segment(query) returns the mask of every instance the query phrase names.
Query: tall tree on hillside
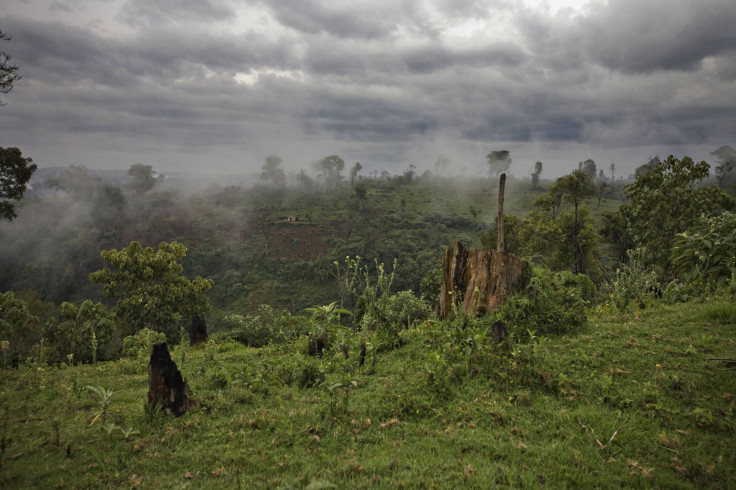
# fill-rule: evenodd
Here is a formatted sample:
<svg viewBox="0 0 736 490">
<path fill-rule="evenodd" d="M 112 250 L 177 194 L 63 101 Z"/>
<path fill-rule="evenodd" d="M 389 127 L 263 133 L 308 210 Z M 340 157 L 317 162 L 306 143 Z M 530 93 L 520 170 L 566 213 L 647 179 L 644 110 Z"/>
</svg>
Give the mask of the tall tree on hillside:
<svg viewBox="0 0 736 490">
<path fill-rule="evenodd" d="M 719 187 L 726 189 L 732 189 L 736 183 L 736 160 L 736 150 L 729 146 L 722 146 L 710 154 L 717 157 L 719 161 L 718 164 L 715 168 L 715 174 Z"/>
<path fill-rule="evenodd" d="M 574 219 L 571 239 L 574 247 L 575 263 L 574 271 L 578 273 L 585 273 L 582 250 L 579 238 L 580 230 L 581 229 L 579 216 L 581 204 L 584 198 L 594 195 L 596 190 L 595 185 L 588 171 L 582 169 L 578 169 L 569 174 L 558 179 L 551 190 L 561 193 L 563 198 L 574 205 Z"/>
<path fill-rule="evenodd" d="M 535 189 L 538 187 L 538 184 L 543 165 L 541 161 L 537 161 L 535 164 L 534 172 L 533 172 L 531 177 L 532 181 L 532 188 Z"/>
<path fill-rule="evenodd" d="M 283 187 L 286 183 L 286 176 L 285 172 L 281 166 L 282 160 L 279 156 L 275 155 L 266 156 L 265 163 L 262 167 L 262 172 L 260 176 L 260 180 L 271 184 L 276 187 Z"/>
<path fill-rule="evenodd" d="M 611 163 L 610 165 L 611 179 L 611 193 L 613 193 L 614 189 L 614 176 L 615 168 L 616 168 L 614 163 Z"/>
<path fill-rule="evenodd" d="M 579 169 L 583 170 L 588 173 L 592 181 L 596 181 L 595 180 L 597 173 L 597 167 L 593 159 L 588 159 L 579 163 Z"/>
<path fill-rule="evenodd" d="M 17 148 L 0 148 L 0 219 L 11 220 L 18 216 L 15 212 L 15 202 L 23 197 L 27 187 L 27 184 L 38 165 L 33 164 L 31 158 L 23 158 L 21 151 Z"/>
<path fill-rule="evenodd" d="M 449 165 L 450 161 L 448 157 L 444 155 L 439 155 L 434 164 L 435 174 L 438 176 L 442 176 L 442 175 Z"/>
<path fill-rule="evenodd" d="M 15 83 L 22 78 L 18 73 L 19 67 L 16 65 L 11 63 L 11 57 L 3 51 L 0 51 L 0 93 L 7 94 L 11 91 Z M 7 34 L 0 31 L 0 41 L 10 41 L 12 37 Z M 0 97 L 0 106 L 7 104 Z"/>
<path fill-rule="evenodd" d="M 491 176 L 494 177 L 509 170 L 513 158 L 510 157 L 510 151 L 506 150 L 501 150 L 499 151 L 492 151 L 486 155 L 487 162 Z"/>
<path fill-rule="evenodd" d="M 357 177 L 359 172 L 361 171 L 363 167 L 361 163 L 360 162 L 356 162 L 350 170 L 350 182 L 351 186 L 355 186 L 355 181 Z"/>
<path fill-rule="evenodd" d="M 343 178 L 342 173 L 345 166 L 345 163 L 343 159 L 337 155 L 331 155 L 323 158 L 316 163 L 315 166 L 325 184 L 329 187 L 338 187 Z"/>
<path fill-rule="evenodd" d="M 140 163 L 136 163 L 130 166 L 128 173 L 132 179 L 130 185 L 131 188 L 136 194 L 141 195 L 153 189 L 156 184 L 164 179 L 164 174 L 156 174 L 151 165 L 144 165 Z"/>
</svg>

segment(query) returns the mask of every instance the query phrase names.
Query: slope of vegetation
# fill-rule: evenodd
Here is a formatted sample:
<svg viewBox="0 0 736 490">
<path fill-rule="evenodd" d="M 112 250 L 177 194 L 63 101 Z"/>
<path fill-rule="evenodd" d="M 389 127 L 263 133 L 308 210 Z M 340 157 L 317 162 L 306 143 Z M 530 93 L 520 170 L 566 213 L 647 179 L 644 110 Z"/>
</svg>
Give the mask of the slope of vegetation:
<svg viewBox="0 0 736 490">
<path fill-rule="evenodd" d="M 430 487 L 608 487 L 727 488 L 736 486 L 734 439 L 736 428 L 736 379 L 733 375 L 733 343 L 736 336 L 736 309 L 732 295 L 686 305 L 650 307 L 634 313 L 594 312 L 585 328 L 577 333 L 531 340 L 520 334 L 511 347 L 491 347 L 481 338 L 488 324 L 457 319 L 443 323 L 429 321 L 400 333 L 401 347 L 384 349 L 375 335 L 344 333 L 348 359 L 337 344 L 320 358 L 308 357 L 305 337 L 256 349 L 220 339 L 200 347 L 176 346 L 172 355 L 190 384 L 194 405 L 187 414 L 176 419 L 146 408 L 147 356 L 91 365 L 62 365 L 51 367 L 35 362 L 4 372 L 0 384 L 2 418 L 0 483 L 4 488 L 103 487 L 161 488 L 188 485 L 205 488 L 272 487 L 305 488 L 395 486 Z M 364 365 L 358 368 L 360 338 L 369 345 Z M 467 351 L 469 336 L 475 339 L 476 350 Z M 109 400 L 86 385 L 102 387 Z M 483 353 L 480 344 L 493 350 Z"/>
</svg>

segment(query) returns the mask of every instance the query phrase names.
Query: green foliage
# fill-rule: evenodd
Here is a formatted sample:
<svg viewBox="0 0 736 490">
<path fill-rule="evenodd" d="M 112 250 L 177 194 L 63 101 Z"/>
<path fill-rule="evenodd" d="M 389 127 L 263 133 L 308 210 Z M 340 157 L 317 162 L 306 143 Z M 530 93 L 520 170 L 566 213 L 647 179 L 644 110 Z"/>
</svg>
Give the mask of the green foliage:
<svg viewBox="0 0 736 490">
<path fill-rule="evenodd" d="M 520 229 L 522 225 L 522 221 L 514 215 L 504 214 L 504 250 L 508 253 L 519 255 L 522 249 L 522 242 L 520 236 Z M 481 235 L 481 246 L 485 249 L 496 250 L 498 242 L 497 238 L 498 234 L 498 217 L 496 216 L 494 222 L 494 226 L 487 232 Z"/>
<path fill-rule="evenodd" d="M 414 295 L 413 291 L 401 291 L 390 296 L 385 307 L 385 319 L 389 324 L 398 326 L 399 328 L 411 326 L 413 323 L 426 320 L 433 314 L 426 302 Z"/>
<path fill-rule="evenodd" d="M 561 195 L 563 199 L 573 204 L 574 208 L 572 219 L 562 225 L 563 230 L 570 230 L 564 232 L 565 238 L 563 242 L 569 250 L 566 254 L 572 256 L 573 271 L 577 273 L 590 273 L 590 261 L 586 259 L 586 251 L 589 255 L 591 249 L 595 247 L 597 240 L 597 234 L 592 226 L 585 227 L 584 217 L 582 216 L 580 207 L 584 198 L 595 195 L 595 185 L 590 173 L 583 169 L 578 169 L 567 175 L 558 179 L 549 192 L 553 194 Z M 585 162 L 592 162 L 591 159 Z"/>
<path fill-rule="evenodd" d="M 726 211 L 721 216 L 702 217 L 695 222 L 691 230 L 676 235 L 672 255 L 672 260 L 683 283 L 699 285 L 707 290 L 722 286 L 736 274 L 736 215 Z"/>
<path fill-rule="evenodd" d="M 43 332 L 43 337 L 47 340 L 51 355 L 50 362 L 62 362 L 70 353 L 78 362 L 96 362 L 96 360 L 110 360 L 118 357 L 120 350 L 120 337 L 116 321 L 115 315 L 107 310 L 104 305 L 87 300 L 78 305 L 66 302 L 60 306 L 60 319 L 52 318 L 48 320 Z"/>
<path fill-rule="evenodd" d="M 221 321 L 220 328 L 226 331 L 225 337 L 252 347 L 261 347 L 270 343 L 282 343 L 292 339 L 302 333 L 288 312 L 275 313 L 269 305 L 259 305 L 257 314 L 234 314 L 225 316 Z"/>
<path fill-rule="evenodd" d="M 646 253 L 645 249 L 637 249 L 628 251 L 628 262 L 617 269 L 615 280 L 611 283 L 609 296 L 612 303 L 620 312 L 628 311 L 631 304 L 644 305 L 654 297 L 654 293 L 660 290 L 660 285 L 657 279 L 657 275 L 651 266 L 647 266 L 645 261 Z"/>
<path fill-rule="evenodd" d="M 114 249 L 103 251 L 100 256 L 116 270 L 105 268 L 89 275 L 93 283 L 102 283 L 105 294 L 116 300 L 115 311 L 124 329 L 124 334 L 133 334 L 146 327 L 164 333 L 169 340 L 175 343 L 179 341 L 181 327 L 193 316 L 204 314 L 209 308 L 209 302 L 204 293 L 212 287 L 213 281 L 199 277 L 190 280 L 181 275 L 183 268 L 179 262 L 186 256 L 186 246 L 176 242 L 168 243 L 162 242 L 156 251 L 150 247 L 143 248 L 139 243 L 134 241 L 127 247 L 119 251 Z"/>
<path fill-rule="evenodd" d="M 0 293 L 0 339 L 3 343 L 3 361 L 5 365 L 16 363 L 31 355 L 33 346 L 41 337 L 41 325 L 38 317 L 31 313 L 26 302 L 16 297 L 15 292 Z"/>
<path fill-rule="evenodd" d="M 96 400 L 98 409 L 95 413 L 89 425 L 94 425 L 99 420 L 101 420 L 102 425 L 105 426 L 109 412 L 109 408 L 113 401 L 114 391 L 111 389 L 107 390 L 98 385 L 89 385 L 85 388 L 96 396 Z"/>
<path fill-rule="evenodd" d="M 356 371 L 356 350 L 362 337 L 374 342 L 374 331 L 338 337 L 336 343 L 348 342 L 350 357 L 345 359 L 339 347 L 319 358 L 308 358 L 291 346 L 276 344 L 257 349 L 213 342 L 187 351 L 185 370 L 195 400 L 185 417 L 172 418 L 146 407 L 147 376 L 138 362 L 129 359 L 57 369 L 7 369 L 0 375 L 0 434 L 4 441 L 0 487 L 74 487 L 203 488 L 304 488 L 332 482 L 337 488 L 396 487 L 447 488 L 615 488 L 730 488 L 736 485 L 733 444 L 736 383 L 728 362 L 710 359 L 732 359 L 734 318 L 733 298 L 713 297 L 686 305 L 656 305 L 633 314 L 594 312 L 589 321 L 594 327 L 579 333 L 541 337 L 539 332 L 517 329 L 499 345 L 487 333 L 495 316 L 426 323 L 401 332 L 402 348 L 377 353 L 376 372 Z M 100 414 L 100 396 L 83 388 L 90 384 L 114 389 L 104 424 Z M 138 425 L 118 425 L 110 425 L 113 413 Z M 135 403 L 125 402 L 122 393 L 130 393 Z"/>
<path fill-rule="evenodd" d="M 27 183 L 37 168 L 37 165 L 32 163 L 32 159 L 23 157 L 21 151 L 17 148 L 4 148 L 0 147 L 0 219 L 4 219 L 11 220 L 18 216 L 15 212 L 15 201 L 20 200 L 23 196 L 27 187 Z"/>
<path fill-rule="evenodd" d="M 153 345 L 157 343 L 166 342 L 166 338 L 165 334 L 144 327 L 133 335 L 123 338 L 122 356 L 132 359 L 142 360 L 151 355 L 153 349 Z"/>
<path fill-rule="evenodd" d="M 697 184 L 708 176 L 710 166 L 704 161 L 696 163 L 688 156 L 680 160 L 670 155 L 666 160 L 655 162 L 647 172 L 638 174 L 634 183 L 626 186 L 623 192 L 629 201 L 620 208 L 621 214 L 627 221 L 633 237 L 639 247 L 645 247 L 644 261 L 648 265 L 654 266 L 661 270 L 662 278 L 671 278 L 674 272 L 671 251 L 675 243 L 677 234 L 692 229 L 702 215 L 711 216 L 718 215 L 723 211 L 736 209 L 736 200 L 716 186 L 701 186 Z"/>
<path fill-rule="evenodd" d="M 543 334 L 561 334 L 581 331 L 587 325 L 587 302 L 584 297 L 590 295 L 591 285 L 590 279 L 583 275 L 566 272 L 557 274 L 545 269 L 535 268 L 527 290 L 509 298 L 499 311 L 498 315 L 513 332 L 537 331 Z"/>
</svg>

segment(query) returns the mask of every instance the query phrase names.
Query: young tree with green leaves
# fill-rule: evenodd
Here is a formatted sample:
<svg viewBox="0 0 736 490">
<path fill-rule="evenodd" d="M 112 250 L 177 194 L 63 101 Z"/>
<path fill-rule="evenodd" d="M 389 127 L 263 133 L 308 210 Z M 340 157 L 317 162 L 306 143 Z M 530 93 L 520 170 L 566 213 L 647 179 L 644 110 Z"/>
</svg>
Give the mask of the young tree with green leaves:
<svg viewBox="0 0 736 490">
<path fill-rule="evenodd" d="M 573 204 L 574 208 L 574 212 L 573 216 L 574 220 L 571 232 L 571 238 L 574 249 L 575 263 L 573 271 L 577 273 L 585 273 L 586 268 L 583 259 L 583 252 L 580 237 L 580 232 L 582 228 L 580 217 L 580 207 L 584 198 L 594 195 L 596 188 L 590 173 L 586 170 L 582 168 L 573 171 L 571 174 L 559 178 L 552 187 L 551 192 L 560 193 L 565 200 Z"/>
<path fill-rule="evenodd" d="M 183 244 L 162 242 L 155 251 L 152 247 L 143 248 L 140 243 L 134 241 L 127 247 L 119 251 L 115 249 L 103 251 L 101 255 L 102 259 L 112 265 L 113 269 L 107 268 L 91 273 L 90 278 L 93 283 L 102 283 L 105 294 L 117 301 L 115 311 L 121 324 L 124 335 L 132 335 L 145 328 L 165 333 L 168 340 L 175 343 L 180 340 L 180 330 L 192 316 L 205 314 L 209 309 L 208 298 L 203 294 L 213 286 L 212 280 L 197 277 L 191 281 L 182 275 L 183 267 L 179 262 L 186 256 L 186 248 Z"/>
<path fill-rule="evenodd" d="M 624 192 L 628 202 L 620 207 L 619 211 L 626 221 L 634 240 L 639 247 L 646 247 L 643 258 L 647 265 L 658 266 L 660 276 L 664 279 L 673 277 L 674 270 L 670 254 L 678 234 L 691 229 L 702 215 L 712 216 L 736 209 L 736 200 L 716 185 L 703 186 L 699 183 L 708 177 L 710 165 L 704 161 L 694 162 L 690 157 L 684 157 L 680 160 L 671 155 L 663 161 L 650 159 L 651 167 L 648 171 L 637 175 L 635 182 L 626 186 Z"/>
</svg>

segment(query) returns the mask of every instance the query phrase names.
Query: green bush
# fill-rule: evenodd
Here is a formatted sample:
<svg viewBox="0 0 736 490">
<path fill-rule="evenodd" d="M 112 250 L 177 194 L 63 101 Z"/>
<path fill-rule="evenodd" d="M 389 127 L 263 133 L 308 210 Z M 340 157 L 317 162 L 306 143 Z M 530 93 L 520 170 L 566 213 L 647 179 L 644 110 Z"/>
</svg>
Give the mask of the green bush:
<svg viewBox="0 0 736 490">
<path fill-rule="evenodd" d="M 234 314 L 225 316 L 221 322 L 220 329 L 225 331 L 225 337 L 251 347 L 261 347 L 271 343 L 283 343 L 294 339 L 307 331 L 305 325 L 287 312 L 275 313 L 272 307 L 265 305 L 260 305 L 257 314 Z"/>
<path fill-rule="evenodd" d="M 660 290 L 660 286 L 657 280 L 657 275 L 652 267 L 644 265 L 644 258 L 647 252 L 642 248 L 627 251 L 629 259 L 628 263 L 616 271 L 616 279 L 611 283 L 609 296 L 614 306 L 623 312 L 634 302 L 641 304 L 653 297 L 653 294 Z"/>
<path fill-rule="evenodd" d="M 419 321 L 423 321 L 431 317 L 432 312 L 426 302 L 416 297 L 412 291 L 401 291 L 391 296 L 387 302 L 384 316 L 389 323 L 400 327 L 408 327 L 414 322 Z"/>
<path fill-rule="evenodd" d="M 135 334 L 124 338 L 122 353 L 124 357 L 135 359 L 144 359 L 151 354 L 154 344 L 167 341 L 164 333 L 155 331 L 147 328 L 144 328 Z"/>
<path fill-rule="evenodd" d="M 676 235 L 675 242 L 672 252 L 672 258 L 678 273 L 684 283 L 699 285 L 706 289 L 714 289 L 725 285 L 736 272 L 736 215 L 725 211 L 722 215 L 713 217 L 702 217 L 696 223 L 692 230 Z"/>
<path fill-rule="evenodd" d="M 3 343 L 2 355 L 4 365 L 12 365 L 31 355 L 34 346 L 41 337 L 41 326 L 38 317 L 30 313 L 27 302 L 16 297 L 12 291 L 0 294 L 0 339 Z"/>
<path fill-rule="evenodd" d="M 85 300 L 79 305 L 67 302 L 60 305 L 61 319 L 52 318 L 47 321 L 43 335 L 50 347 L 49 358 L 50 362 L 60 362 L 66 360 L 69 355 L 73 355 L 73 359 L 80 362 L 92 362 L 116 359 L 120 355 L 121 345 L 120 333 L 117 327 L 115 314 L 110 312 L 103 304 Z"/>
<path fill-rule="evenodd" d="M 499 318 L 504 321 L 510 331 L 534 331 L 544 334 L 555 334 L 579 331 L 587 324 L 587 303 L 583 296 L 588 288 L 583 285 L 588 282 L 576 276 L 574 281 L 569 275 L 562 273 L 553 273 L 547 269 L 536 268 L 527 290 L 509 298 L 499 311 Z"/>
</svg>

